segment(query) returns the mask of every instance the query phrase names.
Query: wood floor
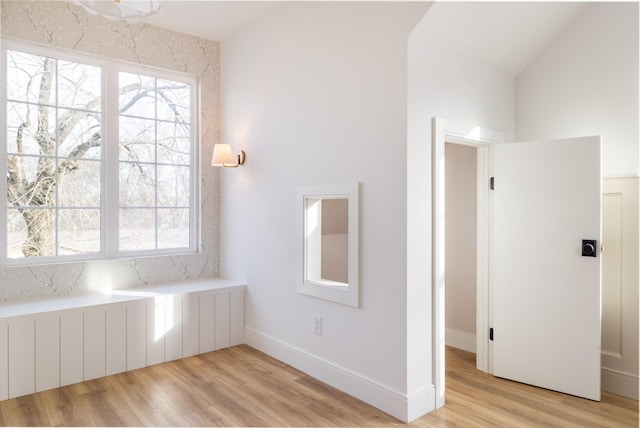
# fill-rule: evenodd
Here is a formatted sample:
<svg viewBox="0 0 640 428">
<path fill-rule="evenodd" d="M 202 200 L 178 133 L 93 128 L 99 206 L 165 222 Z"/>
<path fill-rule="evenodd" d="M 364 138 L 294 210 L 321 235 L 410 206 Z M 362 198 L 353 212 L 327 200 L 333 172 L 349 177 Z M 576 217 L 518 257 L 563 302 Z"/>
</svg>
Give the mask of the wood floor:
<svg viewBox="0 0 640 428">
<path fill-rule="evenodd" d="M 253 349 L 244 345 L 6 401 L 0 402 L 0 425 L 5 426 L 297 426 L 304 427 L 327 426 L 370 426 L 380 427 L 403 426 L 401 422 L 370 406 Z M 492 377 L 474 369 L 474 354 L 450 348 L 447 352 L 447 405 L 413 422 L 410 426 L 452 427 L 638 427 L 638 402 L 605 393 L 601 402 L 597 403 Z"/>
</svg>

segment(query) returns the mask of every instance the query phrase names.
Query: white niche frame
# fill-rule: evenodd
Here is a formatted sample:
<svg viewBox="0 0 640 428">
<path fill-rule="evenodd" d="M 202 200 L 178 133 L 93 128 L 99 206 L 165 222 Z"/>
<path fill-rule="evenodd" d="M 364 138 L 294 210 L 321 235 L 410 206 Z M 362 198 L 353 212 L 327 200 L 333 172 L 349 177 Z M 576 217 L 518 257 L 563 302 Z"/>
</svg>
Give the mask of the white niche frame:
<svg viewBox="0 0 640 428">
<path fill-rule="evenodd" d="M 359 307 L 359 182 L 350 183 L 315 185 L 298 185 L 296 202 L 297 220 L 297 231 L 296 235 L 297 243 L 297 289 L 299 293 L 320 298 L 354 307 Z M 306 231 L 311 217 L 318 214 L 318 209 L 307 209 L 307 199 L 348 199 L 348 269 L 348 283 L 343 283 L 322 279 L 308 279 L 308 272 L 318 271 L 319 258 L 315 262 L 308 259 L 309 252 L 314 253 L 313 242 L 309 242 Z"/>
</svg>

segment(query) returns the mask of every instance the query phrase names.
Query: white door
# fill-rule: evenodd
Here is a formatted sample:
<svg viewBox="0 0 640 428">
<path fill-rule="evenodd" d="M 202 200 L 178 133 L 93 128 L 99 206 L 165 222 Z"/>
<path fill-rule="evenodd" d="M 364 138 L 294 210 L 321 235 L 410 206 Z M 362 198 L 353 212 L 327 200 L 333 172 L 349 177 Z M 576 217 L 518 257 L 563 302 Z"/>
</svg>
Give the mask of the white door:
<svg viewBox="0 0 640 428">
<path fill-rule="evenodd" d="M 494 154 L 495 190 L 491 193 L 494 199 L 493 296 L 493 373 L 497 376 L 594 400 L 600 400 L 600 322 L 601 258 L 600 254 L 601 204 L 600 136 L 561 140 L 497 145 Z M 582 256 L 583 240 L 597 240 L 595 256 Z"/>
</svg>

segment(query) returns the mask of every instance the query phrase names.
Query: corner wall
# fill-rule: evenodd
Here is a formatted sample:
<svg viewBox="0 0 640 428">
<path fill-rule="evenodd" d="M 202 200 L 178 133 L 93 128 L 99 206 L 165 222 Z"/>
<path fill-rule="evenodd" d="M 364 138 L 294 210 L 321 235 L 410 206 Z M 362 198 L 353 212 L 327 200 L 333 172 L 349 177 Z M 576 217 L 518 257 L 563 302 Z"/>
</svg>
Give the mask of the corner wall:
<svg viewBox="0 0 640 428">
<path fill-rule="evenodd" d="M 433 400 L 427 377 L 422 377 L 420 388 L 407 390 L 406 195 L 407 36 L 430 4 L 414 2 L 288 2 L 222 44 L 221 104 L 223 141 L 247 152 L 247 163 L 239 169 L 221 171 L 221 274 L 247 283 L 246 342 L 401 419 L 409 420 L 409 406 L 432 407 Z M 353 308 L 297 293 L 296 259 L 302 243 L 296 242 L 296 190 L 299 185 L 327 184 L 360 181 L 360 308 Z M 313 335 L 313 315 L 323 316 L 323 336 Z M 423 340 L 428 340 L 428 330 L 422 325 Z M 420 363 L 429 371 L 429 356 Z M 425 300 L 423 312 L 431 311 Z"/>
<path fill-rule="evenodd" d="M 624 3 L 593 3 L 587 6 L 571 25 L 517 77 L 517 141 L 525 141 L 595 135 L 602 135 L 602 173 L 604 177 L 629 175 L 636 176 L 640 173 L 639 154 L 638 49 L 638 2 Z"/>
<path fill-rule="evenodd" d="M 432 30 L 440 26 L 431 25 L 445 18 L 448 5 L 444 2 L 434 4 L 410 36 L 409 44 L 407 175 L 407 293 L 407 313 L 408 325 L 407 342 L 409 391 L 419 390 L 423 383 L 443 382 L 444 373 L 436 373 L 433 357 L 438 350 L 432 346 L 445 343 L 444 330 L 435 332 L 432 315 L 433 278 L 432 262 L 432 133 L 431 118 L 437 117 L 465 125 L 473 125 L 488 129 L 500 130 L 506 142 L 512 140 L 515 133 L 515 84 L 512 77 L 507 76 L 473 60 L 442 48 L 437 42 L 447 35 Z M 439 406 L 444 403 L 444 396 L 440 394 L 435 399 Z M 424 336 L 425 326 L 429 334 Z"/>
</svg>

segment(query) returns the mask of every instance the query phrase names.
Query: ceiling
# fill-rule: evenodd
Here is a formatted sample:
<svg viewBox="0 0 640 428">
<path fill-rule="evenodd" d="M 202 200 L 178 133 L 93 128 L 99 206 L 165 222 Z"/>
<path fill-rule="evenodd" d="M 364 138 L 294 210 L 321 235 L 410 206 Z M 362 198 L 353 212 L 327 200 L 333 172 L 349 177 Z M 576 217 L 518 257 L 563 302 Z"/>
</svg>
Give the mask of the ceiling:
<svg viewBox="0 0 640 428">
<path fill-rule="evenodd" d="M 483 61 L 508 74 L 516 75 L 552 41 L 589 3 L 551 1 L 547 2 L 529 1 L 522 2 L 442 1 L 434 4 L 427 14 L 428 27 L 442 46 Z M 161 0 L 162 6 L 160 13 L 146 19 L 149 24 L 213 40 L 223 41 L 241 29 L 256 21 L 283 3 L 279 1 L 207 1 Z"/>
<path fill-rule="evenodd" d="M 179 32 L 217 41 L 222 41 L 230 36 L 235 32 L 250 24 L 277 7 L 280 2 L 276 1 L 244 1 L 240 0 L 230 1 L 220 1 L 202 0 L 198 1 L 182 0 L 160 0 L 161 8 L 159 13 L 144 20 L 150 24 Z"/>
<path fill-rule="evenodd" d="M 545 48 L 584 10 L 588 3 L 582 2 L 534 1 L 512 2 L 483 2 L 479 1 L 465 2 L 445 2 L 436 2 L 429 10 L 426 17 L 428 32 L 443 48 L 453 50 L 480 61 L 487 63 L 509 75 L 517 75 Z"/>
</svg>

